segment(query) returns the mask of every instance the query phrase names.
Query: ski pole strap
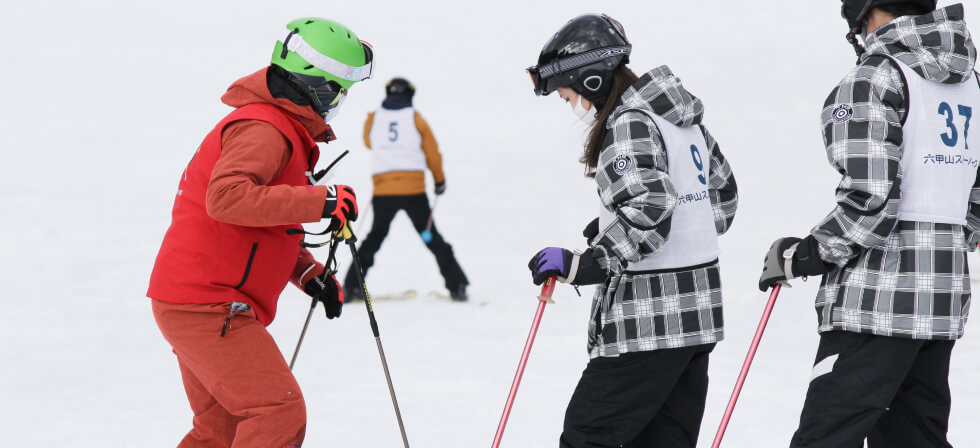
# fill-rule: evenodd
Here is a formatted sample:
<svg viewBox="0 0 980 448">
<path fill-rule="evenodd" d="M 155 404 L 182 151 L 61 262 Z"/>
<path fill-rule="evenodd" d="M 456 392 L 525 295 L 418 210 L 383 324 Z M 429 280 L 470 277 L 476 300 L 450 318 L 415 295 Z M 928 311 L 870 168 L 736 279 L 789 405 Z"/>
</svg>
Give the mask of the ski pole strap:
<svg viewBox="0 0 980 448">
<path fill-rule="evenodd" d="M 318 236 L 325 235 L 331 232 L 329 227 L 320 232 L 317 233 L 305 231 L 304 229 L 300 228 L 299 229 L 295 228 L 287 229 L 285 234 L 292 235 L 300 235 L 298 234 L 307 235 Z M 304 248 L 317 248 L 322 247 L 329 244 L 329 240 L 319 243 L 309 243 L 303 240 L 302 239 L 299 243 L 300 246 Z"/>
<path fill-rule="evenodd" d="M 328 276 L 326 272 L 330 272 L 330 275 L 334 274 L 338 272 L 338 264 L 336 260 L 336 252 L 339 246 L 339 238 L 335 236 L 330 239 L 330 243 L 329 254 L 325 264 L 324 277 L 325 281 Z"/>
</svg>

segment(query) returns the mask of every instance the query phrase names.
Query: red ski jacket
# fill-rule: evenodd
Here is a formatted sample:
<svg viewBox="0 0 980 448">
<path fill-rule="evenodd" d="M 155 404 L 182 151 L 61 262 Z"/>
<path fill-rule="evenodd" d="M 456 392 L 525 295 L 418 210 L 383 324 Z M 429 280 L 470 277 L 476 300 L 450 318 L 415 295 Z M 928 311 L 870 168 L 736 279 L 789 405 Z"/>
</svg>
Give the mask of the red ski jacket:
<svg viewBox="0 0 980 448">
<path fill-rule="evenodd" d="M 301 269 L 310 266 L 309 253 L 300 247 L 301 235 L 288 235 L 286 230 L 302 228 L 297 221 L 314 222 L 319 220 L 325 195 L 325 186 L 309 186 L 306 174 L 315 164 L 319 154 L 315 142 L 308 129 L 291 113 L 276 105 L 260 102 L 243 104 L 219 123 L 207 136 L 182 175 L 172 213 L 172 223 L 164 238 L 151 275 L 147 296 L 162 301 L 178 303 L 217 303 L 235 301 L 248 303 L 255 309 L 258 320 L 267 326 L 274 319 L 279 295 L 291 278 L 301 284 L 302 280 L 294 276 Z M 259 186 L 250 185 L 246 188 L 260 187 L 250 198 L 240 197 L 247 208 L 253 200 L 261 202 L 261 195 L 284 197 L 281 209 L 302 203 L 303 210 L 281 210 L 278 218 L 267 211 L 276 209 L 275 204 L 265 204 L 263 217 L 255 216 L 237 223 L 216 219 L 212 196 L 219 192 L 209 190 L 216 174 L 215 167 L 222 153 L 223 133 L 230 125 L 260 122 L 271 124 L 289 144 L 288 160 L 272 180 Z M 309 278 L 323 268 L 317 264 L 316 269 L 303 269 Z M 252 76 L 264 78 L 264 71 Z"/>
</svg>

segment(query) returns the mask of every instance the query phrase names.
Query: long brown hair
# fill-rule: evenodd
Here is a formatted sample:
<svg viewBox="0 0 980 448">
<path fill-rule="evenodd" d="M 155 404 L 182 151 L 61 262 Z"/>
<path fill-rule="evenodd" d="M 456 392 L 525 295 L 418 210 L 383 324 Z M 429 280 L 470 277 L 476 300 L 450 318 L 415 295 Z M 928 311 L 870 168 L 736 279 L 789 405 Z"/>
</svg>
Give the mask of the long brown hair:
<svg viewBox="0 0 980 448">
<path fill-rule="evenodd" d="M 584 152 L 579 160 L 586 165 L 585 173 L 586 177 L 594 178 L 599 157 L 599 153 L 602 149 L 606 134 L 606 122 L 612 112 L 616 108 L 623 93 L 640 78 L 629 68 L 624 63 L 617 67 L 613 73 L 611 90 L 604 105 L 597 115 L 596 121 L 589 133 Z"/>
</svg>

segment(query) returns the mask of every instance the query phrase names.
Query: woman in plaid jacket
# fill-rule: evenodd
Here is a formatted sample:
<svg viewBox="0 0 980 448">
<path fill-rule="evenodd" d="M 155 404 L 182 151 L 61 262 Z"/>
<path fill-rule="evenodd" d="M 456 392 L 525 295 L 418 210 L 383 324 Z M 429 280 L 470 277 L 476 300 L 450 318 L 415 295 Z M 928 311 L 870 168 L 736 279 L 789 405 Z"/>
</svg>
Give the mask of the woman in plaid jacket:
<svg viewBox="0 0 980 448">
<path fill-rule="evenodd" d="M 551 247 L 541 250 L 528 264 L 536 285 L 551 276 L 576 285 L 598 284 L 592 307 L 588 343 L 590 361 L 569 403 L 560 444 L 564 447 L 674 446 L 695 448 L 706 396 L 708 355 L 723 335 L 722 308 L 717 237 L 730 227 L 737 207 L 737 189 L 731 170 L 715 141 L 702 124 L 703 106 L 664 65 L 638 78 L 626 65 L 631 47 L 620 24 L 606 15 L 584 15 L 571 20 L 544 46 L 537 66 L 529 68 L 538 95 L 557 91 L 587 121 L 595 120 L 582 159 L 588 175 L 596 180 L 599 199 L 599 217 L 585 229 L 590 246 L 584 253 Z"/>
<path fill-rule="evenodd" d="M 829 161 L 844 176 L 836 191 L 837 207 L 804 238 L 780 238 L 769 249 L 759 287 L 763 290 L 794 277 L 823 275 L 816 302 L 821 336 L 811 381 L 792 447 L 861 446 L 866 438 L 869 447 L 950 447 L 946 437 L 950 409 L 949 364 L 954 341 L 963 336 L 971 295 L 966 253 L 975 249 L 980 239 L 980 187 L 977 174 L 980 158 L 969 147 L 980 148 L 980 133 L 968 131 L 973 109 L 980 113 L 980 86 L 973 71 L 977 53 L 965 24 L 962 4 L 936 10 L 936 0 L 845 0 L 843 11 L 861 59 L 829 95 L 822 113 L 823 133 Z M 863 47 L 854 36 L 864 34 Z"/>
</svg>

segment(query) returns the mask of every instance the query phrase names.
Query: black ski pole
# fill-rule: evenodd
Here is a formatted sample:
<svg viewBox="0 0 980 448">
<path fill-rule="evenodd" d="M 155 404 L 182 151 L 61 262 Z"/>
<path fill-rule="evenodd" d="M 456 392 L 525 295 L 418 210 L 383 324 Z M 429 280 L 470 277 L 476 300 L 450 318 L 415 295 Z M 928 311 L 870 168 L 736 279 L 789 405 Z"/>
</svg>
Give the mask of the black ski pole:
<svg viewBox="0 0 980 448">
<path fill-rule="evenodd" d="M 400 411 L 380 338 L 379 331 L 370 296 L 367 287 L 355 245 L 356 241 L 356 237 L 351 230 L 348 222 L 340 232 L 342 236 L 346 241 L 350 248 L 352 256 L 352 267 L 358 274 L 369 318 L 372 331 L 375 338 L 393 405 L 398 423 L 403 443 L 405 448 L 409 448 L 409 444 Z"/>
<path fill-rule="evenodd" d="M 431 242 L 433 237 L 431 230 L 433 222 L 434 212 L 438 203 L 440 195 L 437 195 L 434 200 L 433 205 L 430 210 L 430 213 L 425 230 L 420 233 L 422 240 L 426 243 Z"/>
<path fill-rule="evenodd" d="M 290 370 L 292 370 L 295 364 L 300 348 L 302 344 L 318 300 L 314 297 L 311 301 L 311 305 L 300 336 L 289 365 Z M 324 276 L 325 278 L 337 271 L 332 267 L 335 262 L 335 253 L 340 244 L 337 244 L 337 237 L 333 237 L 331 243 L 329 254 L 325 267 Z"/>
</svg>

